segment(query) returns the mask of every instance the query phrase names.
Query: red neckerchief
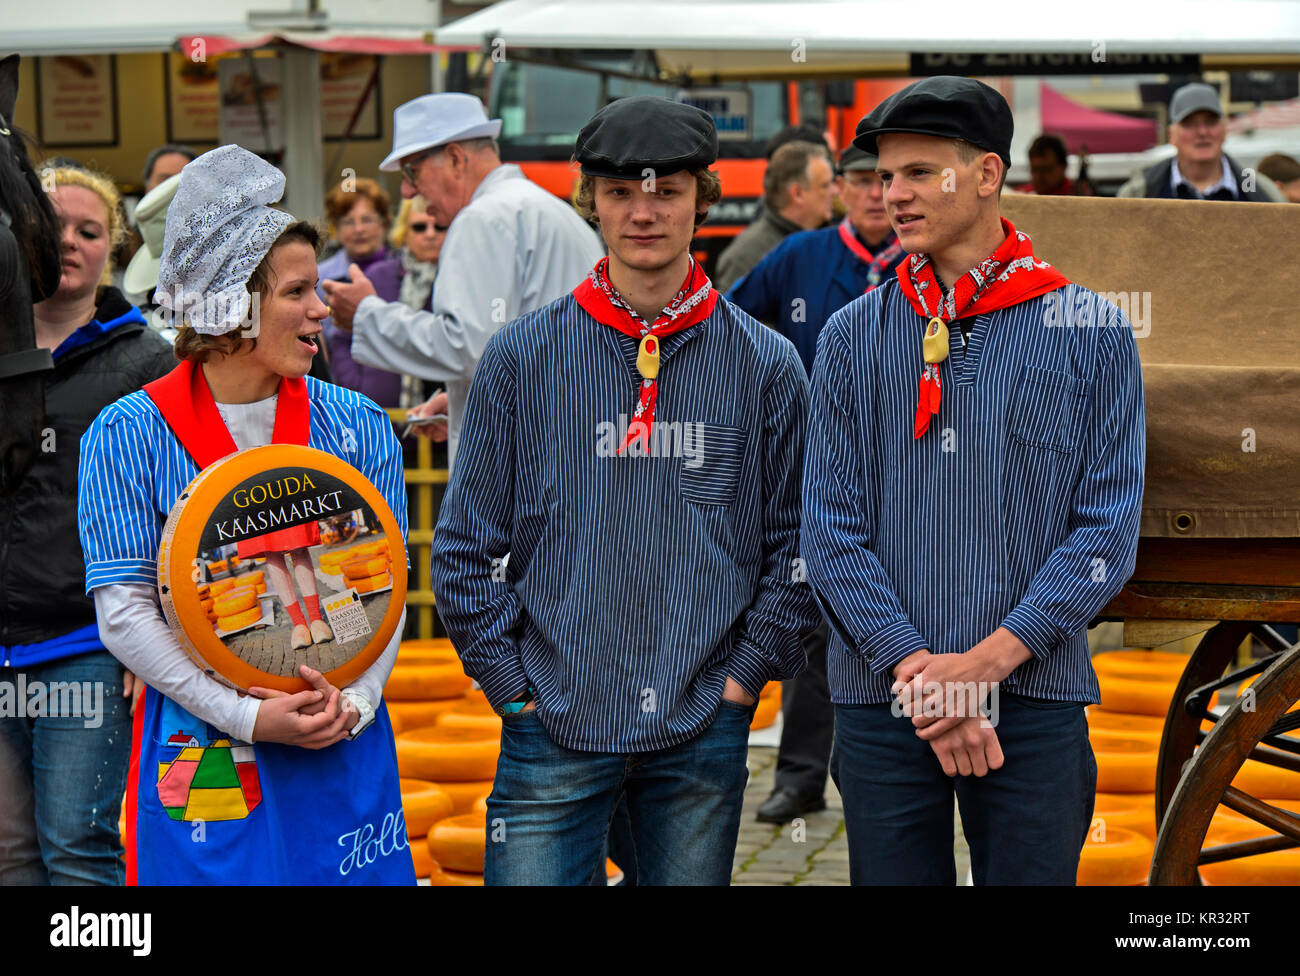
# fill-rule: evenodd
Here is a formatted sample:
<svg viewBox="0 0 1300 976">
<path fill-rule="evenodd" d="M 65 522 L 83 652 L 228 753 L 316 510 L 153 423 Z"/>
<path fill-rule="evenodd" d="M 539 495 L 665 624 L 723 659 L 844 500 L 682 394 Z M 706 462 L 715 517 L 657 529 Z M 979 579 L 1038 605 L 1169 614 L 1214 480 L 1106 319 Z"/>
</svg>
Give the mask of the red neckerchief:
<svg viewBox="0 0 1300 976">
<path fill-rule="evenodd" d="M 864 292 L 870 292 L 881 283 L 888 265 L 904 253 L 902 246 L 891 230 L 890 235 L 894 237 L 893 242 L 873 255 L 857 236 L 847 215 L 838 226 L 839 236 L 843 244 L 856 256 L 868 266 L 867 284 Z"/>
<path fill-rule="evenodd" d="M 659 345 L 663 337 L 682 331 L 699 323 L 711 314 L 719 296 L 705 273 L 692 258 L 685 280 L 674 298 L 650 324 L 625 302 L 608 278 L 608 256 L 601 259 L 573 293 L 578 304 L 598 321 L 640 341 L 638 368 L 643 377 L 634 414 L 623 443 L 617 453 L 622 453 L 630 444 L 639 439 L 644 449 L 648 449 L 651 426 L 654 421 L 659 360 Z"/>
<path fill-rule="evenodd" d="M 144 386 L 144 390 L 154 403 L 182 445 L 202 470 L 238 449 L 221 417 L 199 364 L 186 359 L 166 375 Z M 308 445 L 310 408 L 304 379 L 282 377 L 279 383 L 272 442 Z"/>
<path fill-rule="evenodd" d="M 919 316 L 927 320 L 926 333 L 938 322 L 943 327 L 957 319 L 984 314 L 1015 305 L 1069 284 L 1069 280 L 1049 264 L 1035 259 L 1030 238 L 1005 219 L 1001 219 L 1005 239 L 991 255 L 961 277 L 946 294 L 942 294 L 930 257 L 926 254 L 913 254 L 897 268 L 901 290 Z M 928 430 L 931 416 L 938 413 L 941 394 L 938 363 L 946 356 L 946 349 L 934 362 L 927 358 L 920 384 L 913 439 L 919 438 Z"/>
</svg>

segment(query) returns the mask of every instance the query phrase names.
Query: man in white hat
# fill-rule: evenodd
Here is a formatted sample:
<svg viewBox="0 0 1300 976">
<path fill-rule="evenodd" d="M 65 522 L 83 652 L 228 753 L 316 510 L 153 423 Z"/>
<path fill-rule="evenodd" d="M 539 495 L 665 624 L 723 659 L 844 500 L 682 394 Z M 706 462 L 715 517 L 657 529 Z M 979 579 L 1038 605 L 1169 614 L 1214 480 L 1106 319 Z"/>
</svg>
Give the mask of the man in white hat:
<svg viewBox="0 0 1300 976">
<path fill-rule="evenodd" d="M 495 140 L 503 123 L 488 119 L 479 99 L 461 92 L 425 95 L 400 106 L 394 112 L 394 148 L 379 170 L 403 172 L 402 196 L 423 196 L 436 223 L 448 228 L 428 311 L 416 311 L 399 302 L 384 302 L 356 265 L 349 268 L 351 283 L 323 282 L 336 326 L 353 330 L 352 355 L 360 363 L 446 383 L 449 463 L 453 463 L 469 385 L 488 339 L 506 323 L 548 304 L 573 290 L 603 253 L 597 235 L 570 206 L 525 178 L 518 166 L 501 164 Z M 427 416 L 436 409 L 437 396 L 414 412 Z"/>
</svg>

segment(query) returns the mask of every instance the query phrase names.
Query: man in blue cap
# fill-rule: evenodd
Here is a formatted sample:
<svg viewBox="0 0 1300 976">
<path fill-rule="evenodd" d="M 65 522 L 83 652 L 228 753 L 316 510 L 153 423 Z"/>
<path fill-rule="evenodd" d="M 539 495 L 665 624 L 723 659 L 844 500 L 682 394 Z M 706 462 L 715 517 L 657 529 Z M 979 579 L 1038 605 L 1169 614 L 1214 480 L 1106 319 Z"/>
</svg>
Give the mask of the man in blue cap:
<svg viewBox="0 0 1300 976">
<path fill-rule="evenodd" d="M 575 155 L 582 168 L 577 207 L 597 220 L 610 252 L 569 295 L 508 325 L 488 343 L 470 393 L 458 462 L 445 497 L 431 550 L 438 611 L 466 667 L 503 718 L 501 750 L 489 806 L 485 884 L 587 884 L 603 858 L 606 833 L 620 795 L 626 797 L 639 884 L 728 884 L 746 781 L 747 733 L 763 684 L 795 675 L 805 663 L 800 638 L 817 620 L 810 591 L 795 568 L 807 378 L 792 344 L 723 300 L 689 252 L 692 233 L 720 197 L 713 118 L 692 106 L 648 95 L 616 100 L 596 114 L 579 134 Z"/>
<path fill-rule="evenodd" d="M 1285 198 L 1273 181 L 1261 173 L 1244 171 L 1238 163 L 1222 151 L 1227 129 L 1218 91 L 1207 83 L 1189 83 L 1174 91 L 1169 108 L 1168 142 L 1176 149 L 1175 155 L 1134 174 L 1117 192 L 1119 197 L 1135 197 L 1263 202 L 1285 202 Z"/>
<path fill-rule="evenodd" d="M 403 172 L 402 196 L 422 196 L 435 223 L 447 229 L 429 309 L 417 312 L 400 302 L 383 302 L 358 267 L 349 268 L 351 283 L 322 282 L 337 327 L 353 330 L 352 355 L 360 363 L 447 384 L 447 390 L 412 413 L 418 416 L 446 410 L 449 464 L 454 465 L 465 402 L 471 380 L 488 339 L 505 324 L 556 299 L 578 283 L 602 253 L 596 235 L 568 205 L 528 180 L 518 166 L 500 163 L 496 141 L 502 122 L 488 119 L 479 99 L 463 93 L 442 93 L 419 97 L 394 110 L 394 149 L 380 165 L 381 172 Z"/>
<path fill-rule="evenodd" d="M 1144 472 L 1144 415 L 1141 373 L 1132 326 L 1118 309 L 1068 280 L 1033 252 L 1031 240 L 999 215 L 998 198 L 1010 160 L 1012 113 L 1000 93 L 970 78 L 939 77 L 922 80 L 885 100 L 859 124 L 854 145 L 877 156 L 889 217 L 908 256 L 891 280 L 834 313 L 819 338 L 807 443 L 800 553 L 831 630 L 827 671 L 836 714 L 831 770 L 844 801 L 853 883 L 955 884 L 952 803 L 956 794 L 976 884 L 1073 883 L 1091 818 L 1097 776 L 1083 706 L 1099 701 L 1085 628 L 1129 577 L 1135 560 Z"/>
</svg>

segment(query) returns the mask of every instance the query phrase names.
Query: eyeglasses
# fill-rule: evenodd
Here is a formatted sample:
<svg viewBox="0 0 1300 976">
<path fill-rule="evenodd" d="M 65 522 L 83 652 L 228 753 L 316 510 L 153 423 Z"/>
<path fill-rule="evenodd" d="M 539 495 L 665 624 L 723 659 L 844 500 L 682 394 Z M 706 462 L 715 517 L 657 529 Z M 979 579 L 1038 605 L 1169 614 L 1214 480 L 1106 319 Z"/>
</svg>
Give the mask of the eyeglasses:
<svg viewBox="0 0 1300 976">
<path fill-rule="evenodd" d="M 341 220 L 338 225 L 340 229 L 347 230 L 358 226 L 368 228 L 372 228 L 381 224 L 381 219 L 376 215 L 372 214 L 368 214 L 357 218 L 351 217 L 347 217 Z"/>
<path fill-rule="evenodd" d="M 422 234 L 432 229 L 437 230 L 437 225 L 430 222 L 417 222 L 408 224 L 410 232 L 418 234 Z"/>
<path fill-rule="evenodd" d="M 414 186 L 416 182 L 415 176 L 416 168 L 422 161 L 440 151 L 443 147 L 435 147 L 422 153 L 410 160 L 399 164 L 400 170 L 405 180 Z"/>
</svg>

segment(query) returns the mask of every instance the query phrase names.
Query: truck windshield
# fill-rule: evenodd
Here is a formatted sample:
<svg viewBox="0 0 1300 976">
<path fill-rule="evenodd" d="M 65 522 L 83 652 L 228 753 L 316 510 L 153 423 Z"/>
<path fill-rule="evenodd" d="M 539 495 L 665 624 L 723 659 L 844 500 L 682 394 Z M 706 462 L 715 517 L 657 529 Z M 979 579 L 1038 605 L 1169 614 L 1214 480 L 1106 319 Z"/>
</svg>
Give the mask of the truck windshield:
<svg viewBox="0 0 1300 976">
<path fill-rule="evenodd" d="M 507 60 L 493 66 L 491 114 L 504 122 L 499 140 L 503 159 L 569 159 L 578 131 L 602 105 L 615 98 L 646 94 L 691 100 L 716 116 L 723 156 L 761 157 L 763 144 L 786 124 L 786 95 L 783 83 L 728 84 L 688 90 L 669 83 L 604 76 L 592 71 Z M 630 61 L 601 61 L 598 66 L 630 73 Z"/>
</svg>

